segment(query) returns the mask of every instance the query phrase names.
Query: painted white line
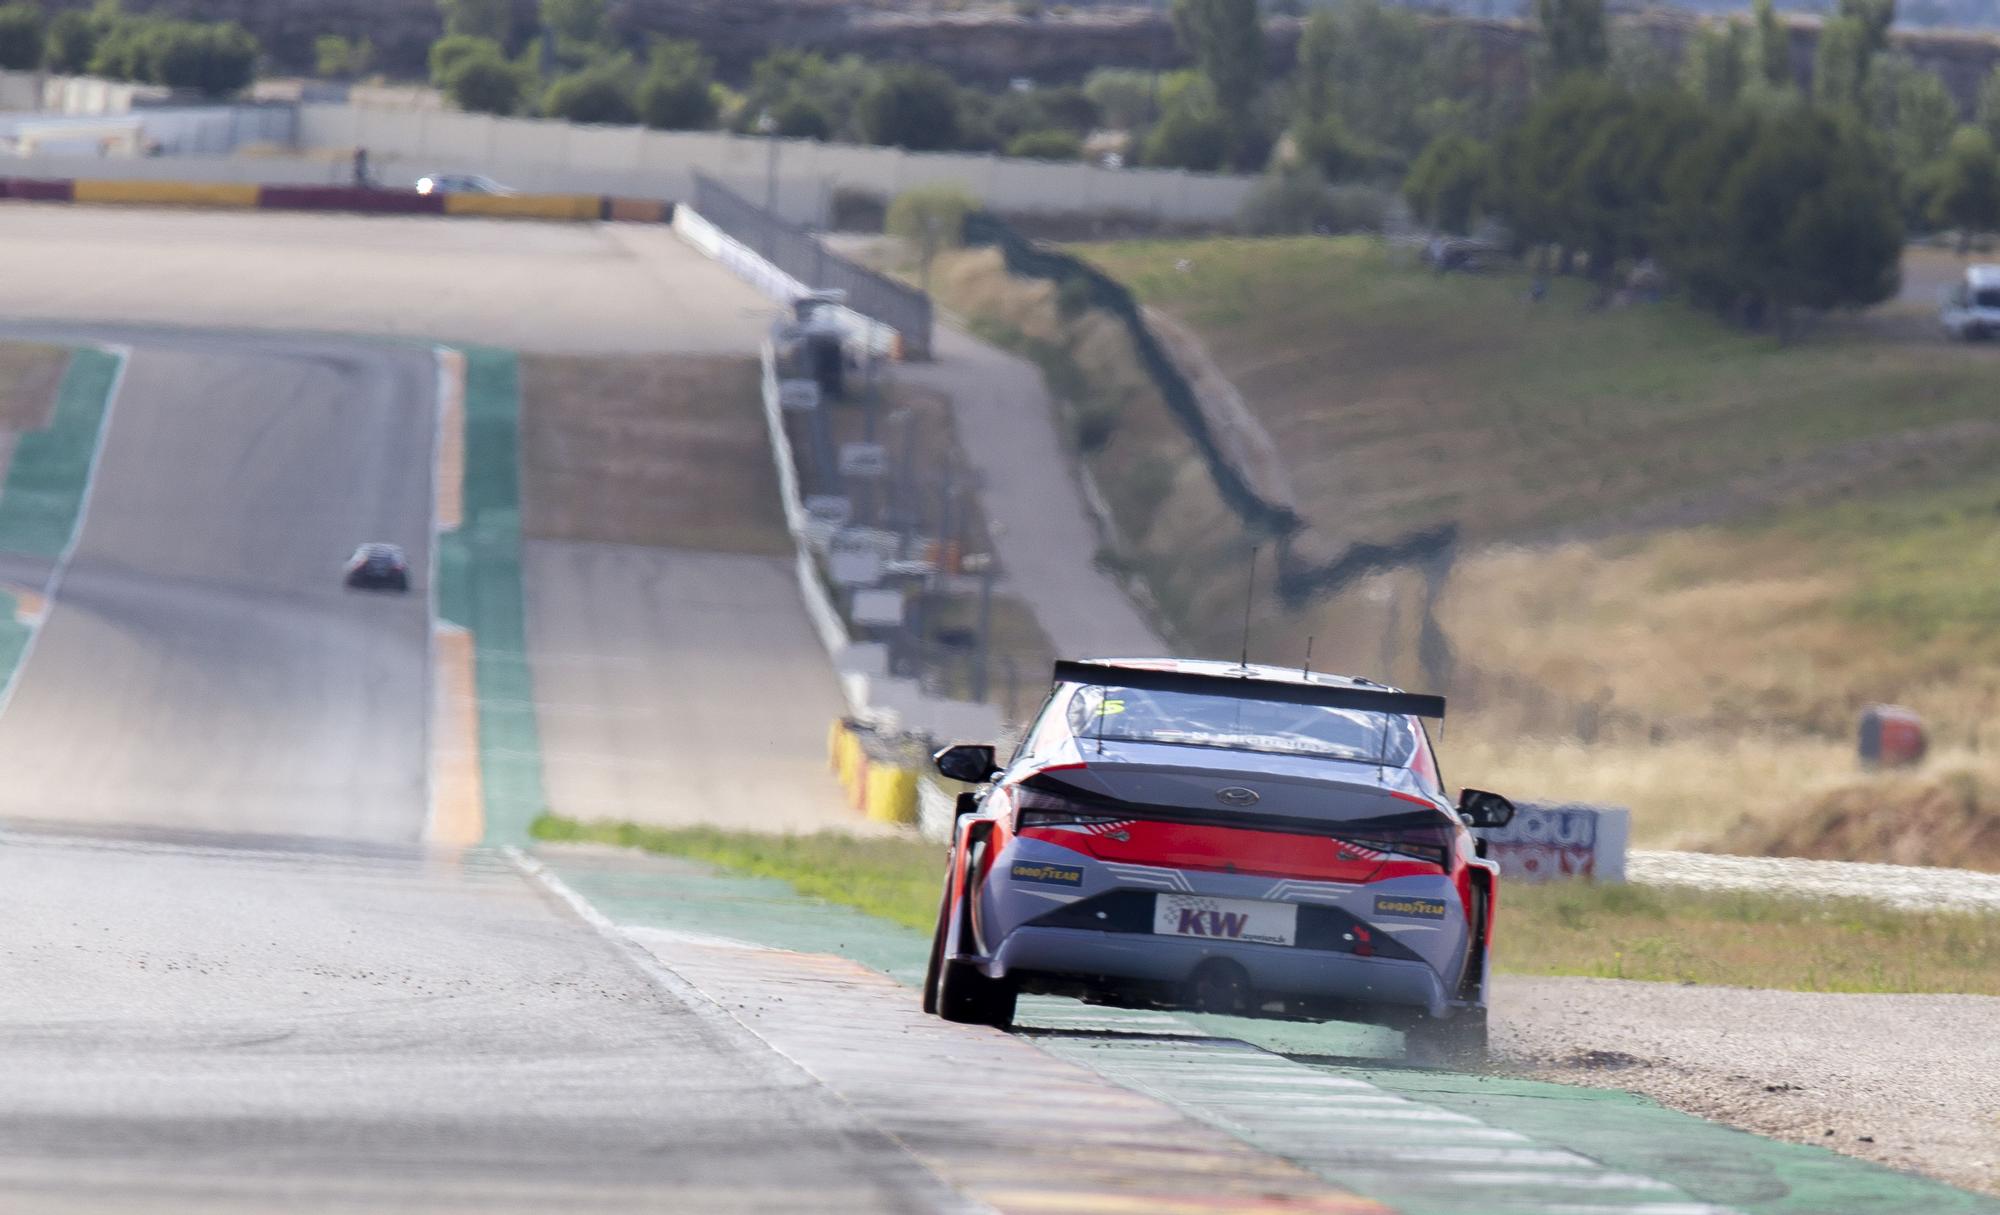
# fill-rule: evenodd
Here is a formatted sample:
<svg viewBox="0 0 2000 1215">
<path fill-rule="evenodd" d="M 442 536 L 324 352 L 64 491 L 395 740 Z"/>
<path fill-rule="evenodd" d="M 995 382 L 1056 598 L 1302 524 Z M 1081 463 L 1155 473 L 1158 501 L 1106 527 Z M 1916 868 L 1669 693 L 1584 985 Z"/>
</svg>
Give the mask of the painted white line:
<svg viewBox="0 0 2000 1215">
<path fill-rule="evenodd" d="M 83 537 L 113 416 L 131 360 L 132 349 L 125 346 L 99 346 L 99 350 L 112 354 L 119 362 L 107 394 L 85 479 L 77 515 L 68 538 L 50 571 L 42 590 L 43 608 L 4 686 L 0 688 L 0 715 L 9 707 L 39 640 L 56 609 L 58 592 Z"/>
<path fill-rule="evenodd" d="M 438 677 L 439 653 L 437 633 L 440 626 L 438 574 L 442 522 L 438 510 L 447 402 L 451 391 L 449 359 L 454 352 L 443 346 L 433 347 L 434 371 L 433 425 L 429 493 L 429 546 L 426 585 L 427 611 L 426 664 L 425 681 L 429 692 L 423 745 L 425 754 L 425 820 L 423 836 L 426 842 L 436 837 L 439 788 L 437 773 L 438 724 L 444 711 L 445 691 Z"/>
</svg>

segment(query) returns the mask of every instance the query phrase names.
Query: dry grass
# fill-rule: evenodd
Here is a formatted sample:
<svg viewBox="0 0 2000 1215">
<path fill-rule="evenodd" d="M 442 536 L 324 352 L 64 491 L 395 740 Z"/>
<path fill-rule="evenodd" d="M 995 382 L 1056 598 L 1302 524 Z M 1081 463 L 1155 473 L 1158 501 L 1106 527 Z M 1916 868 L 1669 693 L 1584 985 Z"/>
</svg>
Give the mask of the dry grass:
<svg viewBox="0 0 2000 1215">
<path fill-rule="evenodd" d="M 59 347 L 25 342 L 0 341 L 0 430 L 23 433 L 44 429 L 49 423 L 55 396 L 68 362 L 69 352 Z"/>
<path fill-rule="evenodd" d="M 1456 520 L 1473 540 L 1434 605 L 1456 660 L 1442 687 L 1455 701 L 1443 757 L 1456 778 L 1532 796 L 1630 805 L 1638 843 L 1976 863 L 1946 831 L 1927 849 L 1912 823 L 1991 813 L 1949 789 L 1999 788 L 2000 604 L 1989 575 L 2000 555 L 2000 422 L 1991 411 L 1992 352 L 1938 341 L 1928 298 L 1900 301 L 1868 317 L 1830 320 L 1790 350 L 1674 305 L 1591 312 L 1581 285 L 1560 283 L 1547 303 L 1528 304 L 1521 275 L 1436 276 L 1376 242 L 1307 240 L 1146 242 L 1088 248 L 1092 258 L 1199 333 L 1283 452 L 1306 514 L 1327 538 L 1388 535 L 1428 521 Z M 1383 576 L 1302 613 L 1259 612 L 1256 651 L 1274 659 L 1300 656 L 1310 636 L 1320 665 L 1435 687 L 1415 651 L 1426 586 L 1415 572 Z M 1934 756 L 1913 782 L 1864 774 L 1853 759 L 1853 723 L 1866 703 L 1910 703 L 1933 725 Z M 1193 648 L 1214 650 L 1235 638 L 1241 564 L 1185 560 L 1173 600 Z M 1913 274 L 1948 281 L 1957 259 L 1917 252 Z"/>
<path fill-rule="evenodd" d="M 1859 901 L 1833 901 L 1619 885 L 1564 883 L 1535 886 L 1511 884 L 1502 891 L 1495 962 L 1505 972 L 1540 975 L 1567 975 L 1826 992 L 1942 992 L 2000 995 L 2000 915 L 1902 912 Z"/>
<path fill-rule="evenodd" d="M 1419 268 L 1413 256 L 1368 239 L 1135 242 L 1083 249 L 1147 300 L 1193 326 L 1284 451 L 1308 518 L 1351 535 L 1395 534 L 1422 523 L 1455 519 L 1477 538 L 1516 538 L 1639 512 L 1652 527 L 1723 489 L 1753 488 L 1785 462 L 1908 429 L 1990 420 L 1992 362 L 1982 351 L 1840 328 L 1788 350 L 1675 304 L 1591 312 L 1587 286 L 1563 281 L 1540 306 L 1527 302 L 1525 274 L 1439 276 Z M 1781 487 L 1780 502 L 1824 493 L 1825 476 Z M 1867 455 L 1907 481 L 1925 474 L 1895 466 L 1901 452 Z M 1975 454 L 1948 446 L 1933 457 L 1963 467 Z"/>
<path fill-rule="evenodd" d="M 523 529 L 530 537 L 660 546 L 782 556 L 792 552 L 781 509 L 759 397 L 756 361 L 731 358 L 530 356 L 523 359 Z"/>
</svg>

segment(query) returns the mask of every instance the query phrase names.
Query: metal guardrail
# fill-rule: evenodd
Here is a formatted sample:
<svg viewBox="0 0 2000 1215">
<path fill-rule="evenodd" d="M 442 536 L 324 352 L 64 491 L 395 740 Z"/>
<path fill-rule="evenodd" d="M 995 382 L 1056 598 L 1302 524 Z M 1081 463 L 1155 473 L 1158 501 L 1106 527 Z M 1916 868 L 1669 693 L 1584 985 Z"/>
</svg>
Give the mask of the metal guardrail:
<svg viewBox="0 0 2000 1215">
<path fill-rule="evenodd" d="M 693 208 L 730 237 L 751 249 L 778 269 L 814 289 L 837 289 L 845 292 L 847 308 L 883 323 L 902 335 L 904 358 L 929 359 L 931 351 L 932 305 L 927 294 L 868 269 L 828 250 L 814 234 L 773 214 L 712 179 L 696 175 Z"/>
</svg>

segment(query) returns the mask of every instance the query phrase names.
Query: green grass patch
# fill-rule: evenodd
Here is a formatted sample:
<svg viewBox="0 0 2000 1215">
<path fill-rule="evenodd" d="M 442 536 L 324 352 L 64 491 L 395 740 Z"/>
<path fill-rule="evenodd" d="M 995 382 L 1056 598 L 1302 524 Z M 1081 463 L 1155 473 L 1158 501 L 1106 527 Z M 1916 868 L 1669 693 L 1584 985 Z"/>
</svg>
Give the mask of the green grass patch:
<svg viewBox="0 0 2000 1215">
<path fill-rule="evenodd" d="M 776 835 L 705 828 L 664 828 L 613 822 L 586 822 L 545 814 L 532 824 L 531 837 L 541 841 L 605 844 L 688 858 L 742 874 L 785 880 L 803 895 L 845 905 L 908 927 L 929 930 L 935 922 L 945 857 L 942 846 L 902 836 L 866 837 L 831 831 L 802 835 Z"/>
<path fill-rule="evenodd" d="M 1502 887 L 1496 956 L 1502 972 L 1838 992 L 1961 992 L 2000 995 L 2000 915 L 1907 912 L 1857 900 L 1825 900 L 1615 884 L 1568 883 L 1541 885 L 1514 883 Z M 939 845 L 903 837 L 859 837 L 833 832 L 804 835 L 771 835 L 706 828 L 653 828 L 628 823 L 586 822 L 544 815 L 531 831 L 536 840 L 606 844 L 689 858 L 735 872 L 786 881 L 803 895 L 854 908 L 912 928 L 927 930 L 934 924 L 944 855 Z"/>
</svg>

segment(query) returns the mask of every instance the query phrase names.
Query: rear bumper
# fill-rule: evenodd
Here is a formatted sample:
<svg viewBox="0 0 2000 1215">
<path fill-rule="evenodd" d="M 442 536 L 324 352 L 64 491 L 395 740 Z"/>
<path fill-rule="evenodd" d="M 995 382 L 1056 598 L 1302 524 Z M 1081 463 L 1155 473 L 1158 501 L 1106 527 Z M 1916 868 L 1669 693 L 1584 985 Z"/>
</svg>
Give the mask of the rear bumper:
<svg viewBox="0 0 2000 1215">
<path fill-rule="evenodd" d="M 1291 947 L 1134 933 L 1097 932 L 1081 929 L 1028 926 L 1015 929 L 979 968 L 990 977 L 1051 977 L 1116 994 L 1121 985 L 1143 985 L 1172 990 L 1187 983 L 1201 963 L 1221 957 L 1242 967 L 1260 997 L 1312 1000 L 1361 1008 L 1406 1009 L 1441 1017 L 1450 1003 L 1446 982 L 1428 965 L 1420 961 L 1372 957 Z"/>
</svg>

